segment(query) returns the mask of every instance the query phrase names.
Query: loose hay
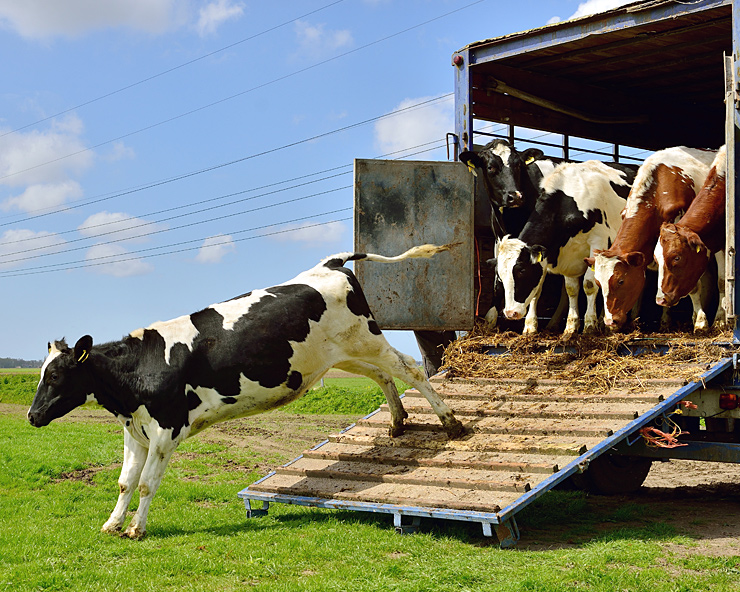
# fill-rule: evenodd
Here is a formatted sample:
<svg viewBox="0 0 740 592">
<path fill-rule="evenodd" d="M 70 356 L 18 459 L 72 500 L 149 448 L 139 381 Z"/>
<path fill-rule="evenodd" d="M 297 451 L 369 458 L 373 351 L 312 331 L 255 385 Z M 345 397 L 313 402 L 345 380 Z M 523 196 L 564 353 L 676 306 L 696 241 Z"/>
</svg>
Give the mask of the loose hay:
<svg viewBox="0 0 740 592">
<path fill-rule="evenodd" d="M 443 369 L 448 371 L 446 377 L 491 378 L 514 378 L 527 380 L 555 379 L 568 381 L 581 390 L 602 393 L 609 391 L 618 380 L 676 378 L 693 382 L 712 364 L 729 355 L 727 345 L 732 342 L 732 332 L 726 332 L 700 336 L 686 333 L 644 334 L 637 331 L 627 334 L 595 335 L 579 335 L 565 342 L 560 335 L 542 333 L 535 336 L 524 336 L 511 332 L 501 332 L 489 329 L 485 323 L 478 323 L 474 330 L 449 345 L 444 354 Z M 506 348 L 506 353 L 491 356 L 485 352 L 492 348 Z M 643 348 L 654 349 L 666 345 L 670 346 L 666 354 L 655 351 L 642 352 Z M 619 350 L 628 349 L 637 355 L 620 355 Z"/>
</svg>

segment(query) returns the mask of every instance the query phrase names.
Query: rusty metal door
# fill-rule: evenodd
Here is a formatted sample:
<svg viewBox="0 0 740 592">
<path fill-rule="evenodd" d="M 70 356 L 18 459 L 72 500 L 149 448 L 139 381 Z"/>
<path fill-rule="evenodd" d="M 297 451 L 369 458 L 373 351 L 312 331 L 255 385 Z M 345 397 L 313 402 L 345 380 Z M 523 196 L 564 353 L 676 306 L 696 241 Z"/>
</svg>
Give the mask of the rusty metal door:
<svg viewBox="0 0 740 592">
<path fill-rule="evenodd" d="M 413 259 L 391 264 L 372 262 L 355 262 L 355 269 L 376 320 L 382 329 L 423 330 L 464 330 L 472 328 L 474 321 L 474 248 L 473 225 L 474 203 L 474 179 L 465 166 L 458 162 L 394 161 L 355 159 L 354 224 L 355 251 L 391 255 L 397 255 L 414 246 L 427 243 L 439 244 L 461 243 L 450 251 L 439 254 L 431 259 Z"/>
</svg>

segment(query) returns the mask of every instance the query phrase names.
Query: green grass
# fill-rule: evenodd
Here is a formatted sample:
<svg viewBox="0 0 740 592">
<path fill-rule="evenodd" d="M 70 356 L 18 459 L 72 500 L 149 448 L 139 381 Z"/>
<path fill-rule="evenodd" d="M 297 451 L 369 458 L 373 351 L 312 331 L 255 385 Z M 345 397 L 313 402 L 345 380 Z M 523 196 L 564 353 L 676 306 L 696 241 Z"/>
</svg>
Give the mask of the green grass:
<svg viewBox="0 0 740 592">
<path fill-rule="evenodd" d="M 322 510 L 275 504 L 267 517 L 247 520 L 236 493 L 247 484 L 243 475 L 226 470 L 226 462 L 236 451 L 193 440 L 187 454 L 176 457 L 152 506 L 147 538 L 137 543 L 98 532 L 115 502 L 122 436 L 117 425 L 61 422 L 40 430 L 32 429 L 21 417 L 0 416 L 0 590 L 158 590 L 358 591 L 556 591 L 567 590 L 671 592 L 679 590 L 738 591 L 738 558 L 675 557 L 663 549 L 664 542 L 686 542 L 665 525 L 650 522 L 639 526 L 613 523 L 614 528 L 574 548 L 549 551 L 500 551 L 494 542 L 482 537 L 477 526 L 446 522 L 425 522 L 421 532 L 411 536 L 395 535 L 390 516 Z M 574 518 L 591 523 L 582 493 L 565 492 L 546 496 L 539 505 L 561 517 L 552 530 Z M 96 470 L 88 480 L 65 479 L 71 471 L 95 466 Z M 204 475 L 198 465 L 209 458 L 210 471 Z M 553 510 L 567 501 L 563 513 Z"/>
<path fill-rule="evenodd" d="M 0 372 L 0 403 L 12 403 L 17 404 L 30 405 L 36 390 L 39 380 L 39 371 L 18 371 L 9 372 L 5 371 Z"/>
<path fill-rule="evenodd" d="M 58 421 L 42 429 L 31 428 L 21 413 L 0 414 L 0 591 L 206 591 L 335 592 L 598 591 L 663 592 L 694 591 L 740 592 L 740 557 L 709 557 L 691 553 L 692 541 L 678 532 L 649 505 L 632 503 L 600 511 L 583 492 L 549 492 L 516 516 L 524 535 L 523 544 L 540 540 L 539 550 L 500 551 L 495 540 L 483 538 L 479 525 L 451 522 L 423 521 L 420 533 L 406 536 L 395 535 L 390 516 L 272 504 L 268 517 L 246 520 L 238 492 L 261 475 L 249 468 L 273 459 L 259 458 L 248 448 L 207 440 L 208 431 L 185 442 L 175 454 L 151 508 L 147 538 L 137 542 L 99 533 L 115 503 L 122 452 L 121 428 L 114 423 Z M 341 379 L 328 379 L 324 397 L 347 387 L 355 401 L 366 401 L 366 383 L 353 390 Z M 672 553 L 666 545 L 682 545 L 682 553 Z M 234 471 L 234 463 L 248 470 Z"/>
</svg>

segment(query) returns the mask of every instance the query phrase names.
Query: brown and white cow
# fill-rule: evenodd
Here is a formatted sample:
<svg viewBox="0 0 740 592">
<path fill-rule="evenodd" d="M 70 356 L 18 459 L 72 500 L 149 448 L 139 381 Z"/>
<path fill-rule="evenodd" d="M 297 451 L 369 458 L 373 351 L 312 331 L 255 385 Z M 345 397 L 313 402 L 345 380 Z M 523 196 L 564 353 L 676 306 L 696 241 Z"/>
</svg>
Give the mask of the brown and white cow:
<svg viewBox="0 0 740 592">
<path fill-rule="evenodd" d="M 718 152 L 712 164 L 710 172 L 702 188 L 681 220 L 674 224 L 665 222 L 661 226 L 659 239 L 655 249 L 655 259 L 658 265 L 658 290 L 656 296 L 657 304 L 667 307 L 676 305 L 681 298 L 690 295 L 697 314 L 694 325 L 695 330 L 707 329 L 708 323 L 700 298 L 701 279 L 706 270 L 710 256 L 715 253 L 718 267 L 718 284 L 720 296 L 720 305 L 714 322 L 718 326 L 724 322 L 724 301 L 725 196 L 726 180 L 726 149 L 724 145 Z"/>
<path fill-rule="evenodd" d="M 640 297 L 644 288 L 646 268 L 652 263 L 654 250 L 662 222 L 675 222 L 688 208 L 706 179 L 716 151 L 694 149 L 680 146 L 661 150 L 652 155 L 641 165 L 627 200 L 622 223 L 613 244 L 608 249 L 596 252 L 586 260 L 594 269 L 595 278 L 602 290 L 604 301 L 604 324 L 611 329 L 619 329 L 624 325 L 628 314 Z"/>
<path fill-rule="evenodd" d="M 393 258 L 370 254 L 339 253 L 281 285 L 254 291 L 190 314 L 134 331 L 119 341 L 94 345 L 92 337 L 85 335 L 71 348 L 62 340 L 49 345 L 49 354 L 41 370 L 41 379 L 27 418 L 33 426 L 42 427 L 88 401 L 96 401 L 122 422 L 124 434 L 124 461 L 119 481 L 120 493 L 117 504 L 102 530 L 113 534 L 121 530 L 133 495 L 138 486 L 140 497 L 138 508 L 124 535 L 136 539 L 145 535 L 148 510 L 173 452 L 183 440 L 220 421 L 262 413 L 298 399 L 332 367 L 367 376 L 380 384 L 391 410 L 391 436 L 403 433 L 405 414 L 392 375 L 414 386 L 427 398 L 450 437 L 458 436 L 464 428 L 444 402 L 434 391 L 412 359 L 391 347 L 376 323 L 355 275 L 343 265 L 348 261 L 394 262 L 410 258 L 430 257 L 450 246 L 422 245 Z"/>
</svg>

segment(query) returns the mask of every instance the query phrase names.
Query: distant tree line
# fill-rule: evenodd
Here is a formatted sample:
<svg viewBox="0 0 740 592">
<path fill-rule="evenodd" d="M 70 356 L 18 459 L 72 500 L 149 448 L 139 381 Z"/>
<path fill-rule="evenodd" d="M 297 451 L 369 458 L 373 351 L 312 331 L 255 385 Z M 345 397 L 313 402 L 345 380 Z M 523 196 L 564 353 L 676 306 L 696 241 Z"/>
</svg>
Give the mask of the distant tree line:
<svg viewBox="0 0 740 592">
<path fill-rule="evenodd" d="M 0 368 L 40 368 L 44 362 L 41 360 L 26 360 L 10 358 L 0 358 Z"/>
</svg>

